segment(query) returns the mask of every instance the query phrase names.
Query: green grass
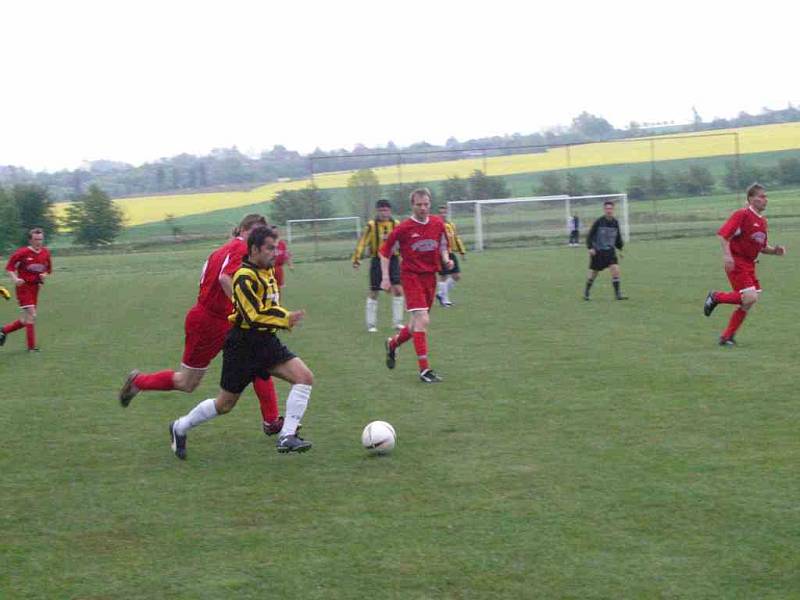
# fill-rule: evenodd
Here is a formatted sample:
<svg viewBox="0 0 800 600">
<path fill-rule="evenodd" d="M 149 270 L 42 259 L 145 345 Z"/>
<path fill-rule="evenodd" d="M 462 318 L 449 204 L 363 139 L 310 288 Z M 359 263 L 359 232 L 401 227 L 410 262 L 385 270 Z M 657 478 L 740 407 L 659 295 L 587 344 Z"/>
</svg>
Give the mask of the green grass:
<svg viewBox="0 0 800 600">
<path fill-rule="evenodd" d="M 800 456 L 796 386 L 796 293 L 800 280 L 793 258 L 800 234 L 778 228 L 772 239 L 789 244 L 787 258 L 764 257 L 758 271 L 766 292 L 738 336 L 740 347 L 729 351 L 714 344 L 731 309 L 723 306 L 708 320 L 699 310 L 707 288 L 726 286 L 714 238 L 631 243 L 623 261 L 623 287 L 632 300 L 614 303 L 607 272 L 601 275 L 590 304 L 579 300 L 587 263 L 585 251 L 567 248 L 513 249 L 468 256 L 454 309 L 433 311 L 431 361 L 447 380 L 436 387 L 417 383 L 410 345 L 402 348 L 396 371 L 383 367 L 382 338 L 362 331 L 365 272 L 354 274 L 347 262 L 303 263 L 287 278 L 286 305 L 309 310 L 306 324 L 283 338 L 315 371 L 316 383 L 304 424 L 315 449 L 302 456 L 279 456 L 260 430 L 258 409 L 249 390 L 234 412 L 190 432 L 188 462 L 177 462 L 168 449 L 167 424 L 218 389 L 219 359 L 195 394 L 142 394 L 124 411 L 114 397 L 127 370 L 167 368 L 180 360 L 183 315 L 192 302 L 205 248 L 144 254 L 64 257 L 41 296 L 39 335 L 42 354 L 27 356 L 22 333 L 12 334 L 0 352 L 3 409 L 0 413 L 0 597 L 5 598 L 449 598 L 789 598 L 800 589 L 797 466 Z M 360 447 L 360 429 L 372 419 L 386 419 L 398 429 L 399 446 L 389 458 L 368 458 Z M 389 301 L 381 299 L 381 325 L 389 325 Z M 0 306 L 4 322 L 15 316 L 10 302 Z"/>
</svg>

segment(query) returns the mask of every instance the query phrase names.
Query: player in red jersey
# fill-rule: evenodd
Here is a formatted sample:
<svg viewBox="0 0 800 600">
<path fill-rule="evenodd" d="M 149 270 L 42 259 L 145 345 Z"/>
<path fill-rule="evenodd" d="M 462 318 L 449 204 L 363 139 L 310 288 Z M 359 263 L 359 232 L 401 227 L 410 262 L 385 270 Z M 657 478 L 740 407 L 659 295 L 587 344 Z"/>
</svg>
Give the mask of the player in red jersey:
<svg viewBox="0 0 800 600">
<path fill-rule="evenodd" d="M 267 226 L 265 218 L 258 214 L 245 216 L 238 229 L 238 235 L 216 250 L 210 255 L 202 269 L 197 302 L 188 312 L 185 319 L 185 343 L 181 366 L 178 371 L 168 370 L 145 374 L 135 370 L 130 373 L 119 393 L 119 399 L 122 406 L 127 407 L 132 399 L 141 391 L 162 391 L 179 390 L 189 393 L 195 390 L 203 378 L 210 363 L 221 351 L 227 334 L 231 327 L 228 317 L 234 308 L 230 300 L 232 293 L 232 277 L 247 254 L 246 237 L 252 229 Z M 277 397 L 272 379 L 255 378 L 254 388 L 258 397 L 262 414 L 264 434 L 271 435 L 280 432 L 282 421 L 278 414 Z"/>
<path fill-rule="evenodd" d="M 412 338 L 418 360 L 420 380 L 426 383 L 435 383 L 442 380 L 431 368 L 428 361 L 426 332 L 430 321 L 429 313 L 435 297 L 437 280 L 435 275 L 443 268 L 452 269 L 454 263 L 450 258 L 445 224 L 440 217 L 430 215 L 431 193 L 426 187 L 412 191 L 410 196 L 412 216 L 394 228 L 380 249 L 380 255 L 382 275 L 381 288 L 388 291 L 391 287 L 390 272 L 390 258 L 398 249 L 401 257 L 401 283 L 405 293 L 406 308 L 411 314 L 409 324 L 405 326 L 393 337 L 386 340 L 386 366 L 391 369 L 395 367 L 397 347 Z"/>
<path fill-rule="evenodd" d="M 765 188 L 756 182 L 747 189 L 747 206 L 734 212 L 717 232 L 721 241 L 725 271 L 733 289 L 729 292 L 709 291 L 704 304 L 704 314 L 709 317 L 718 304 L 732 304 L 740 306 L 733 312 L 727 327 L 720 337 L 719 344 L 723 346 L 732 346 L 736 344 L 734 336 L 750 310 L 757 302 L 762 289 L 756 274 L 755 264 L 760 253 L 782 256 L 787 252 L 782 245 L 768 246 L 767 220 L 762 216 L 768 203 Z"/>
<path fill-rule="evenodd" d="M 278 284 L 279 288 L 283 288 L 285 283 L 283 266 L 286 265 L 289 269 L 293 269 L 292 255 L 288 248 L 286 241 L 279 237 L 279 231 L 277 226 L 273 225 L 272 230 L 278 238 L 275 256 L 274 271 L 276 280 Z"/>
<path fill-rule="evenodd" d="M 22 318 L 3 326 L 0 330 L 0 346 L 4 345 L 7 334 L 25 328 L 27 341 L 27 348 L 29 352 L 39 352 L 36 344 L 35 327 L 39 289 L 44 284 L 45 280 L 52 272 L 52 260 L 49 250 L 44 247 L 44 231 L 38 227 L 29 231 L 28 235 L 29 245 L 18 249 L 10 257 L 5 268 L 15 285 L 18 302 L 23 312 Z"/>
</svg>

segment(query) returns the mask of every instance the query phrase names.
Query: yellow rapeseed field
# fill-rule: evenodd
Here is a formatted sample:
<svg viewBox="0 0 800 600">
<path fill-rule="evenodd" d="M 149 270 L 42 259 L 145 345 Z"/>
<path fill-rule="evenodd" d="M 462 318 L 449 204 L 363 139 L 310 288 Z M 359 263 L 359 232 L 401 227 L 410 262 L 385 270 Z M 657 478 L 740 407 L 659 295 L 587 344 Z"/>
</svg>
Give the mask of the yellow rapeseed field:
<svg viewBox="0 0 800 600">
<path fill-rule="evenodd" d="M 403 181 L 438 181 L 454 175 L 466 178 L 473 170 L 486 168 L 488 175 L 508 175 L 562 169 L 568 167 L 583 167 L 648 162 L 652 155 L 659 161 L 734 154 L 735 148 L 734 135 L 718 135 L 738 132 L 739 150 L 742 154 L 787 150 L 800 148 L 800 123 L 788 123 L 709 132 L 701 137 L 685 134 L 668 140 L 658 137 L 590 144 L 568 148 L 559 148 L 543 153 L 469 159 L 431 163 L 374 168 L 375 172 L 382 184 L 397 183 L 401 175 Z M 300 189 L 309 184 L 308 179 L 288 182 L 267 184 L 246 192 L 229 192 L 142 197 L 122 199 L 116 201 L 125 211 L 128 226 L 163 220 L 168 213 L 177 217 L 252 204 L 271 199 L 276 192 L 283 189 Z M 314 181 L 318 187 L 328 189 L 345 187 L 352 172 L 338 172 L 316 175 Z M 56 204 L 57 213 L 64 211 L 65 203 Z"/>
</svg>

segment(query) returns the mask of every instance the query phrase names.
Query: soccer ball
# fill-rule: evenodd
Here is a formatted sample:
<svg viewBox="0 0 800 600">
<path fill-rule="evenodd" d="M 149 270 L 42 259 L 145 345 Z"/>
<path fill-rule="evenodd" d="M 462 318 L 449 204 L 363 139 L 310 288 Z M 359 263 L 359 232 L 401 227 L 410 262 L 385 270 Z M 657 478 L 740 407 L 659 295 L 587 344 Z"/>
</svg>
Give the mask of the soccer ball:
<svg viewBox="0 0 800 600">
<path fill-rule="evenodd" d="M 372 454 L 386 454 L 392 451 L 396 444 L 396 432 L 392 425 L 384 421 L 373 421 L 366 426 L 362 433 L 362 444 L 367 451 Z"/>
</svg>

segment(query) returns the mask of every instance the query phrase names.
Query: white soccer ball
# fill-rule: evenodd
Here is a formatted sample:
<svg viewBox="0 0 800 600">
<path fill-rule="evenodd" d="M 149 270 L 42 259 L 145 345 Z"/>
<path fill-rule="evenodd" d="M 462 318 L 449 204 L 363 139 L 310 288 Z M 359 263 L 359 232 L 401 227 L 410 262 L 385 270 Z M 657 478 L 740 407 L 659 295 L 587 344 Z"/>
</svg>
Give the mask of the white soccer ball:
<svg viewBox="0 0 800 600">
<path fill-rule="evenodd" d="M 391 452 L 394 448 L 396 444 L 396 432 L 392 425 L 384 421 L 373 421 L 366 426 L 362 433 L 362 444 L 367 451 L 372 454 L 385 454 Z"/>
</svg>

